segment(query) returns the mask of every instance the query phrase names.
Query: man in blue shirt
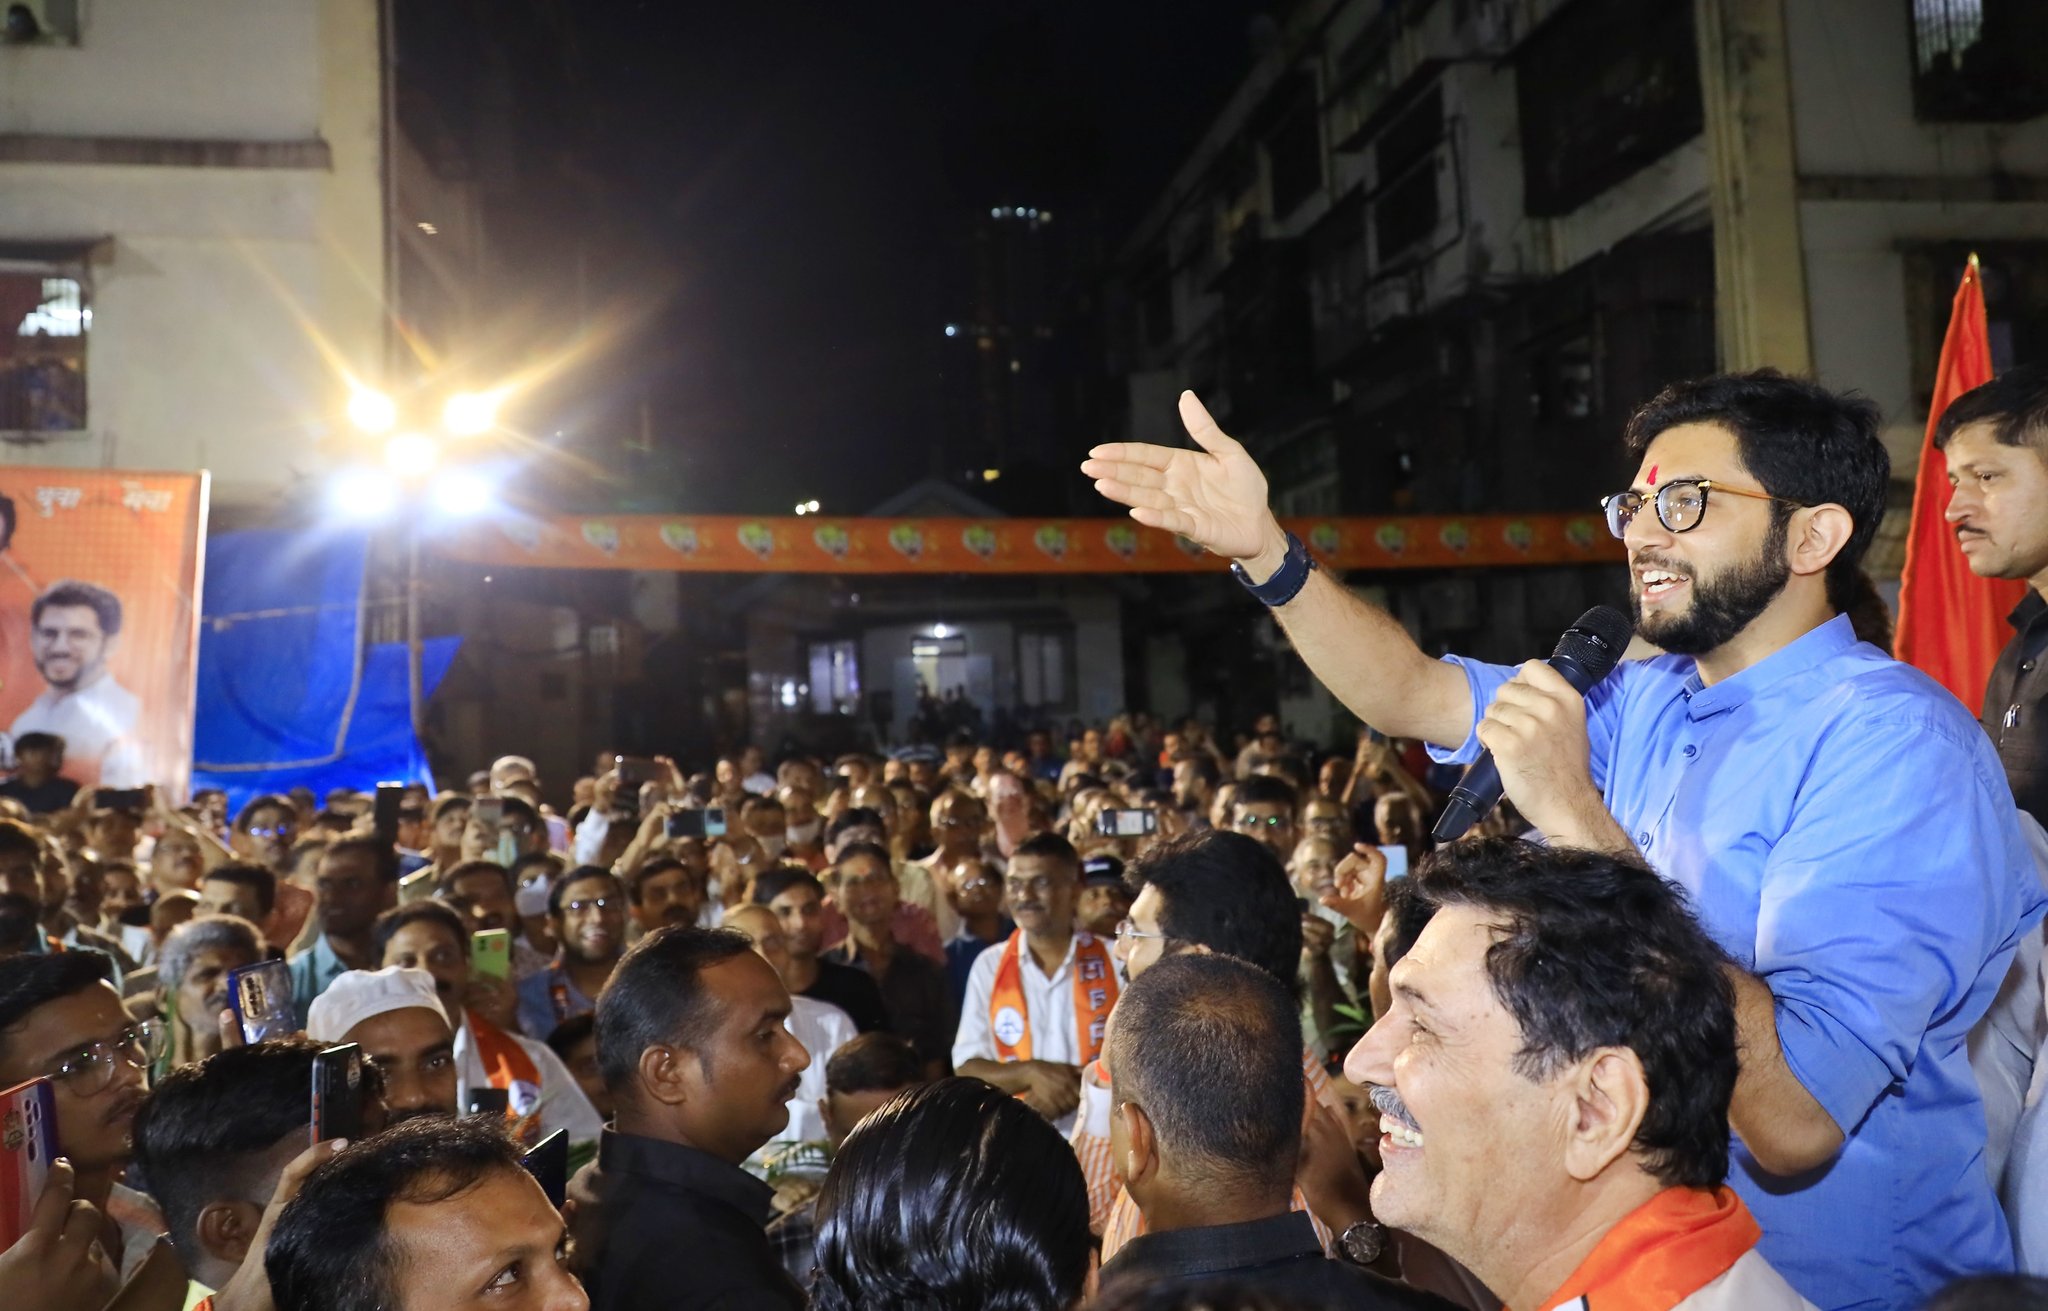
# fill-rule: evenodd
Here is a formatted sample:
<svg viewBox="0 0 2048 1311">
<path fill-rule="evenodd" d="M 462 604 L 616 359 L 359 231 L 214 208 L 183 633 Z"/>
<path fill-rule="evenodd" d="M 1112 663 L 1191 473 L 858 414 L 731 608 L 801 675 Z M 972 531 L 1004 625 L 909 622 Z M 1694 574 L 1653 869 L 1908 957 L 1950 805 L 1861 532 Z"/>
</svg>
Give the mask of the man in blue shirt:
<svg viewBox="0 0 2048 1311">
<path fill-rule="evenodd" d="M 1625 663 L 1584 698 L 1540 661 L 1514 669 L 1424 655 L 1395 620 L 1313 570 L 1267 509 L 1264 476 L 1189 393 L 1180 408 L 1199 452 L 1121 443 L 1096 449 L 1082 469 L 1141 523 L 1177 532 L 1235 560 L 1317 675 L 1362 719 L 1389 734 L 1439 743 L 1438 759 L 1461 763 L 1492 750 L 1509 799 L 1553 843 L 1635 855 L 1683 888 L 1731 961 L 1744 1059 L 1730 1114 L 1736 1142 L 1730 1181 L 1763 1225 L 1763 1254 L 1804 1296 L 1829 1309 L 1916 1305 L 1956 1275 L 2010 1268 L 2013 1249 L 1983 1166 L 1986 1128 L 1964 1041 L 1993 998 L 2022 930 L 2040 919 L 2044 906 L 1996 755 L 1968 712 L 1928 678 L 1855 641 L 1841 608 L 1883 509 L 1889 466 L 1870 405 L 1767 371 L 1674 385 L 1631 419 L 1627 445 L 1640 464 L 1631 489 L 1607 499 L 1610 526 L 1626 543 L 1639 633 L 1666 654 Z"/>
<path fill-rule="evenodd" d="M 368 837 L 348 837 L 330 844 L 320 856 L 316 876 L 316 892 L 323 931 L 308 948 L 289 961 L 297 1023 L 303 1029 L 312 1003 L 339 977 L 351 969 L 376 968 L 379 956 L 373 937 L 377 915 L 396 904 L 396 863 L 394 850 Z"/>
</svg>

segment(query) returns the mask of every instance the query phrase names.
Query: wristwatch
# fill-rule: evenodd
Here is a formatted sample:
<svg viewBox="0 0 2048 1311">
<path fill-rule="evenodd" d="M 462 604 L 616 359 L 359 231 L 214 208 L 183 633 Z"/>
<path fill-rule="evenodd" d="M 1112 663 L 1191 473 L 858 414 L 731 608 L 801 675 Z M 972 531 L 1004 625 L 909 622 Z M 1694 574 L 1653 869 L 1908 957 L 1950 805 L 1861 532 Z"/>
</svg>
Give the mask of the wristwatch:
<svg viewBox="0 0 2048 1311">
<path fill-rule="evenodd" d="M 1338 1252 L 1350 1263 L 1367 1268 L 1379 1260 L 1386 1248 L 1386 1230 L 1374 1220 L 1366 1219 L 1350 1225 L 1337 1240 Z"/>
<path fill-rule="evenodd" d="M 1297 536 L 1291 532 L 1286 532 L 1286 551 L 1280 566 L 1271 577 L 1263 582 L 1255 582 L 1241 564 L 1233 561 L 1230 566 L 1233 576 L 1258 600 L 1269 607 L 1281 606 L 1293 600 L 1306 584 L 1309 575 L 1318 568 L 1317 562 Z"/>
</svg>

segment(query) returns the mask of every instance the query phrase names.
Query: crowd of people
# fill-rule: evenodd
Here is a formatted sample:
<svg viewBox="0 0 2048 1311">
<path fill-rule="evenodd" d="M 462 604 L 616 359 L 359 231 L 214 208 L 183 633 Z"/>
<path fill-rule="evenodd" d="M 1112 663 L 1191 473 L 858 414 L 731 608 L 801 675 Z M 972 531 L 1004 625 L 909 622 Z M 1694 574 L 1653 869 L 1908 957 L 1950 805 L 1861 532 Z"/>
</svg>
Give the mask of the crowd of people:
<svg viewBox="0 0 2048 1311">
<path fill-rule="evenodd" d="M 797 748 L 692 761 L 607 755 L 557 794 L 517 755 L 452 788 L 192 798 L 63 786 L 62 739 L 22 743 L 22 775 L 0 787 L 0 1087 L 46 1089 L 56 1153 L 0 1253 L 0 1306 L 300 1311 L 496 1308 L 1465 1308 L 1469 1311 L 2027 1307 L 2044 1302 L 2048 1132 L 2037 1126 L 2045 834 L 2013 800 L 2014 717 L 1996 740 L 1934 686 L 1849 633 L 1846 599 L 1886 481 L 1872 413 L 1816 387 L 1764 373 L 1676 386 L 1631 424 L 1639 478 L 1607 505 L 1630 555 L 1639 650 L 1584 695 L 1548 668 L 1426 658 L 1391 619 L 1329 581 L 1267 515 L 1257 468 L 1185 398 L 1193 449 L 1103 447 L 1086 467 L 1107 495 L 1227 557 L 1365 729 L 1340 752 L 1293 740 L 1270 714 L 1237 736 L 1140 714 L 993 739 L 960 722 L 939 743 L 822 759 Z M 1508 800 L 1453 842 L 1431 838 L 1447 789 L 1484 749 L 1496 761 Z M 2015 411 L 2048 418 L 2048 385 L 1961 402 L 1959 451 Z M 1959 493 L 1957 523 L 2026 556 L 1995 505 Z M 33 1101 L 17 1092 L 6 1110 L 9 1158 L 37 1140 Z"/>
</svg>

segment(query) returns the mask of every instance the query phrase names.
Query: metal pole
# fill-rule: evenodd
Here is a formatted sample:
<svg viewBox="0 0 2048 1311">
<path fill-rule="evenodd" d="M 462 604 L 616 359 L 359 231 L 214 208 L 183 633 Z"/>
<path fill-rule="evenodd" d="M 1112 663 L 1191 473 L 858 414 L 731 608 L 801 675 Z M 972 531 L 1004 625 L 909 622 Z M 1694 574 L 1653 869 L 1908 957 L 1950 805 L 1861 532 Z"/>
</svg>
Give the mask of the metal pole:
<svg viewBox="0 0 2048 1311">
<path fill-rule="evenodd" d="M 420 749 L 424 753 L 422 677 L 422 640 L 420 618 L 420 599 L 421 585 L 419 547 L 419 532 L 416 516 L 407 514 L 406 537 L 408 559 L 406 609 L 406 627 L 408 694 L 411 727 Z"/>
</svg>

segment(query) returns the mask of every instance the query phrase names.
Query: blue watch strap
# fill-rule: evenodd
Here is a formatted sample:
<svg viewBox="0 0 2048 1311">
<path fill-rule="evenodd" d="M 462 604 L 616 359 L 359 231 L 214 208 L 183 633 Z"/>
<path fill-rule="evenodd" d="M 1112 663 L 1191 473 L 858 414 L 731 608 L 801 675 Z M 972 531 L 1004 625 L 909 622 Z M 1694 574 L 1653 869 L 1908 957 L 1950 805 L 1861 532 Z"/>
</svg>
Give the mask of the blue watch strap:
<svg viewBox="0 0 2048 1311">
<path fill-rule="evenodd" d="M 1233 574 L 1253 597 L 1269 607 L 1281 606 L 1293 600 L 1306 584 L 1309 575 L 1320 566 L 1295 534 L 1289 531 L 1286 535 L 1287 549 L 1279 569 L 1263 583 L 1255 583 L 1240 564 L 1233 561 L 1230 567 Z"/>
</svg>

